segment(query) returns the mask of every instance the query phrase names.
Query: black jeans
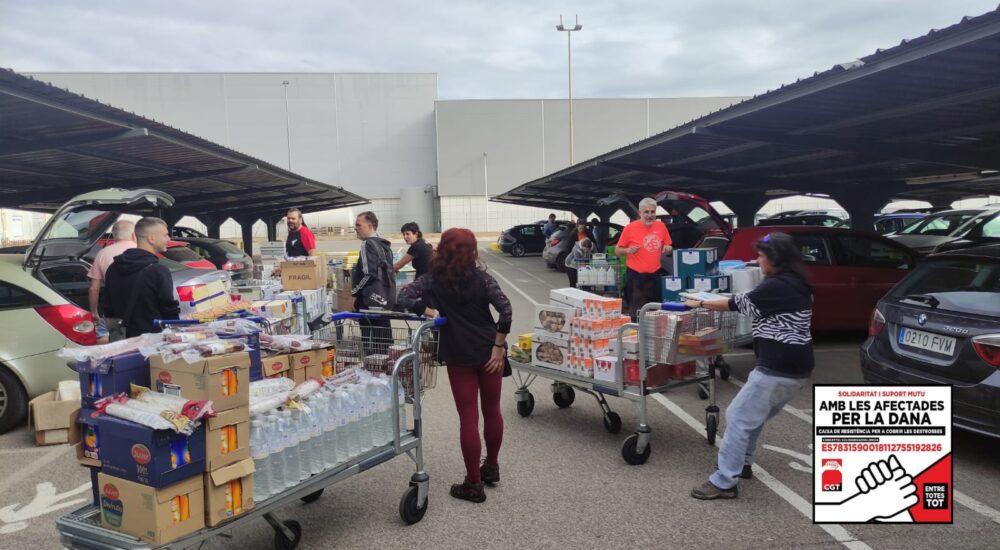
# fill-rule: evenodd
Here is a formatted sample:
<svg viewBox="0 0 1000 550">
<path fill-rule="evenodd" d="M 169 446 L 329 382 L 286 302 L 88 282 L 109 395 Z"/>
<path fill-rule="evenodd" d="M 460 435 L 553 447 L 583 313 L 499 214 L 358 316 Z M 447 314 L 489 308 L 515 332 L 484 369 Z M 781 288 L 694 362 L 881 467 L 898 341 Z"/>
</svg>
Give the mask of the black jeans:
<svg viewBox="0 0 1000 550">
<path fill-rule="evenodd" d="M 576 287 L 578 280 L 578 273 L 577 269 L 567 267 L 566 271 L 569 281 L 569 287 Z"/>
<path fill-rule="evenodd" d="M 661 302 L 661 289 L 660 291 L 661 272 L 649 273 L 641 273 L 627 268 L 626 273 L 625 297 L 627 314 L 635 321 L 638 310 L 644 305 L 651 302 Z"/>
</svg>

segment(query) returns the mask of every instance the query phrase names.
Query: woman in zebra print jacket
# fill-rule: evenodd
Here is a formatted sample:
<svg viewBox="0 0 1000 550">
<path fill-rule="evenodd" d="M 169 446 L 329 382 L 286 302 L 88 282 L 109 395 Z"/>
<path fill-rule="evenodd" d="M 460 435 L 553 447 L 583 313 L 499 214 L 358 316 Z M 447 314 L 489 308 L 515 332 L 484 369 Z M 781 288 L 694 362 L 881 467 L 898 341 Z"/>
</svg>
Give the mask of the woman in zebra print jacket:
<svg viewBox="0 0 1000 550">
<path fill-rule="evenodd" d="M 765 278 L 755 290 L 725 299 L 706 301 L 688 300 L 685 305 L 720 311 L 738 311 L 753 318 L 753 333 L 756 361 L 746 383 L 728 407 L 726 413 L 727 426 L 719 452 L 717 470 L 709 477 L 709 481 L 693 489 L 692 497 L 705 500 L 738 497 L 738 479 L 752 479 L 751 467 L 757 441 L 766 421 L 776 415 L 805 385 L 814 367 L 814 360 L 810 328 L 813 296 L 802 265 L 802 257 L 792 237 L 782 233 L 771 233 L 756 243 L 758 263 Z"/>
</svg>

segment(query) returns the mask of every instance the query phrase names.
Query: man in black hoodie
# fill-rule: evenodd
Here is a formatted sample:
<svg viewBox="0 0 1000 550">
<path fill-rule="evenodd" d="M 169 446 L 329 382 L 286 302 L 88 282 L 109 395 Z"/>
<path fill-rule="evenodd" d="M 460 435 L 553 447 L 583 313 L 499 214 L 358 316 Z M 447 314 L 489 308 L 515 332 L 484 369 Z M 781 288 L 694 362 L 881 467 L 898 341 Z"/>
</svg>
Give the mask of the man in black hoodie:
<svg viewBox="0 0 1000 550">
<path fill-rule="evenodd" d="M 178 319 L 180 311 L 179 304 L 175 298 L 171 273 L 167 267 L 159 263 L 158 253 L 162 254 L 166 250 L 169 239 L 167 224 L 160 218 L 146 217 L 137 222 L 134 229 L 137 246 L 117 256 L 107 271 L 105 279 L 105 288 L 101 298 L 101 310 L 106 317 L 119 319 L 126 328 L 126 337 L 132 337 L 147 333 L 161 332 L 160 327 L 154 326 L 153 319 L 170 320 Z M 129 304 L 134 301 L 130 311 Z"/>
<path fill-rule="evenodd" d="M 379 308 L 391 311 L 396 304 L 396 289 L 393 256 L 389 241 L 377 235 L 378 220 L 374 212 L 366 211 L 357 216 L 355 226 L 357 235 L 363 242 L 358 261 L 351 272 L 353 285 L 351 293 L 355 298 L 355 310 L 372 309 Z M 372 319 L 362 323 L 362 336 L 366 354 L 386 354 L 390 344 L 390 319 Z"/>
</svg>

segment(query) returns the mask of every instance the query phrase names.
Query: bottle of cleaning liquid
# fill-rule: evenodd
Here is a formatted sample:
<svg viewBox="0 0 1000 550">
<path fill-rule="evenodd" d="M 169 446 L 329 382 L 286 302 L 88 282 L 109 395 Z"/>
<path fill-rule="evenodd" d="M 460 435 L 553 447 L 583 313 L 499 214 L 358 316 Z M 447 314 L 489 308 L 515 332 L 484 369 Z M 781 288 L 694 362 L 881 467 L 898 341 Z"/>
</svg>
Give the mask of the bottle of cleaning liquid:
<svg viewBox="0 0 1000 550">
<path fill-rule="evenodd" d="M 253 480 L 254 502 L 260 502 L 270 497 L 270 463 L 269 448 L 267 440 L 265 422 L 261 417 L 255 416 L 251 418 L 250 447 L 255 469 Z"/>
</svg>

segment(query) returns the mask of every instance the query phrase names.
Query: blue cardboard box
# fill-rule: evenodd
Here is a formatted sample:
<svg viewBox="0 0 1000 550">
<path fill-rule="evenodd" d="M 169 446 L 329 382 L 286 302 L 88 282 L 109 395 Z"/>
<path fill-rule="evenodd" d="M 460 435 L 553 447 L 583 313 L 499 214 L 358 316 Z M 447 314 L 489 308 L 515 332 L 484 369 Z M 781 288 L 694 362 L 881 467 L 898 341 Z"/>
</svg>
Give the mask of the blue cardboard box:
<svg viewBox="0 0 1000 550">
<path fill-rule="evenodd" d="M 710 276 L 719 274 L 718 253 L 717 249 L 711 248 L 699 248 L 695 249 L 681 249 L 673 251 L 673 276 L 680 277 L 689 283 L 691 277 L 700 276 Z"/>
<path fill-rule="evenodd" d="M 688 288 L 683 278 L 672 276 L 665 276 L 661 278 L 661 302 L 676 302 L 681 301 L 680 293 Z"/>
<path fill-rule="evenodd" d="M 99 416 L 97 425 L 100 434 L 102 473 L 156 488 L 163 487 L 203 473 L 206 467 L 205 426 L 201 425 L 188 437 L 170 430 L 157 430 L 105 414 Z"/>
<path fill-rule="evenodd" d="M 83 361 L 74 363 L 72 367 L 79 375 L 81 390 L 81 406 L 85 408 L 93 408 L 98 400 L 106 396 L 129 392 L 131 383 L 150 388 L 150 370 L 148 361 L 139 351 L 110 358 L 101 362 Z"/>
<path fill-rule="evenodd" d="M 731 279 L 730 275 L 714 275 L 710 276 L 693 277 L 691 281 L 691 288 L 699 292 L 707 292 L 718 291 L 724 293 L 730 293 L 732 288 Z"/>
</svg>

